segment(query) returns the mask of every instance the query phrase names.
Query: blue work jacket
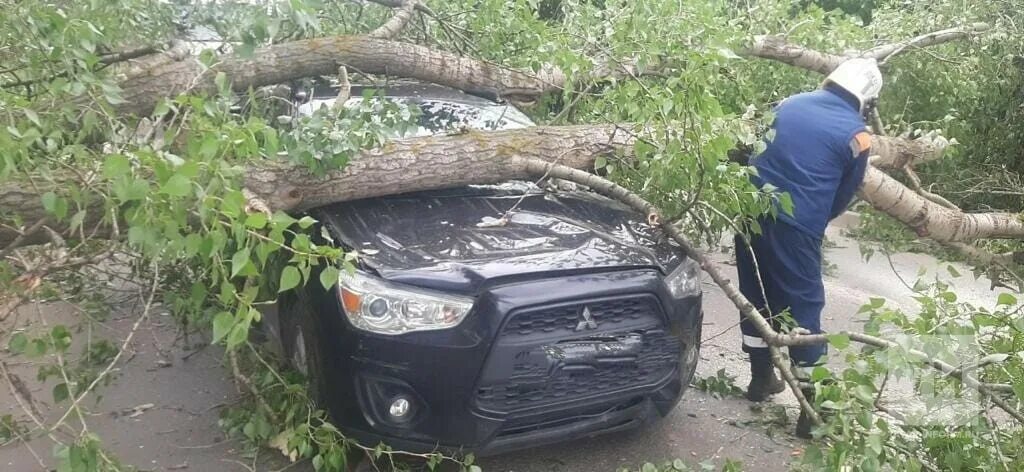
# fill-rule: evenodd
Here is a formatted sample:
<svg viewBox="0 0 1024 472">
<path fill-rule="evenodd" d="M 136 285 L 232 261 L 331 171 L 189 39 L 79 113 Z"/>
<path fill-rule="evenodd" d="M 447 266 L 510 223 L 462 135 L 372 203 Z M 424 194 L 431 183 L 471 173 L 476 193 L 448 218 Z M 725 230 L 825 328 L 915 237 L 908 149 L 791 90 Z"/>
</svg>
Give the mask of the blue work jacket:
<svg viewBox="0 0 1024 472">
<path fill-rule="evenodd" d="M 779 210 L 779 219 L 816 238 L 821 238 L 829 221 L 845 211 L 863 180 L 870 141 L 863 118 L 859 111 L 856 99 L 841 90 L 826 88 L 789 97 L 776 107 L 773 128 L 776 133 L 763 152 L 751 160 L 759 174 L 751 179 L 759 186 L 769 183 L 790 195 L 793 203 L 793 216 Z"/>
</svg>

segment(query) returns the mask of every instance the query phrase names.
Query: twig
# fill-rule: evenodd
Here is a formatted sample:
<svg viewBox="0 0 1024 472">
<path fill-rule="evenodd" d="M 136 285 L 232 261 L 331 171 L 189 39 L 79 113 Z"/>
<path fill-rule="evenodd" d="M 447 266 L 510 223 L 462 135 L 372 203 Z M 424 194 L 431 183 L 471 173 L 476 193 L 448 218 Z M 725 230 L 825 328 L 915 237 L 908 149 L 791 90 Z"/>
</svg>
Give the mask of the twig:
<svg viewBox="0 0 1024 472">
<path fill-rule="evenodd" d="M 5 362 L 0 359 L 0 372 L 7 382 L 12 395 L 19 406 L 40 429 L 45 427 L 41 420 L 42 415 L 35 406 L 30 392 L 18 377 L 10 373 Z"/>
<path fill-rule="evenodd" d="M 48 223 L 49 218 L 43 217 L 22 232 L 7 246 L 2 250 L 0 250 L 0 260 L 5 259 L 12 251 L 20 246 L 25 240 L 33 235 L 41 229 L 44 225 Z"/>
<path fill-rule="evenodd" d="M 256 387 L 249 378 L 242 373 L 237 360 L 237 352 L 233 349 L 229 349 L 227 353 L 232 370 L 232 374 L 235 380 L 241 385 L 247 388 L 256 400 L 259 405 L 264 409 L 271 418 L 276 418 L 275 412 Z"/>
</svg>

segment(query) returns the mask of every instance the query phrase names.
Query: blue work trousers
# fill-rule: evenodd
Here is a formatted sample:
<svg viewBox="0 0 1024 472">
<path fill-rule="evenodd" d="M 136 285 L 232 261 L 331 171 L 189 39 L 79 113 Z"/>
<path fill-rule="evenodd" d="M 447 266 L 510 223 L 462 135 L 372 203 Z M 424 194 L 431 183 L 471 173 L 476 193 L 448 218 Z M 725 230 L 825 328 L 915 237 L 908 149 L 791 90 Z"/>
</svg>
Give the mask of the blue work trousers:
<svg viewBox="0 0 1024 472">
<path fill-rule="evenodd" d="M 749 248 L 743 235 L 735 235 L 736 258 L 740 292 L 778 329 L 780 315 L 787 310 L 797 325 L 815 334 L 821 333 L 820 318 L 825 303 L 821 264 L 822 260 L 821 240 L 782 221 L 761 219 L 759 223 L 762 231 L 760 235 L 751 235 Z M 753 361 L 758 357 L 763 360 L 768 357 L 767 345 L 753 324 L 741 315 L 741 329 L 743 336 L 743 350 L 748 353 Z M 790 357 L 798 366 L 807 367 L 819 364 L 827 351 L 826 345 L 794 346 L 789 348 Z"/>
</svg>

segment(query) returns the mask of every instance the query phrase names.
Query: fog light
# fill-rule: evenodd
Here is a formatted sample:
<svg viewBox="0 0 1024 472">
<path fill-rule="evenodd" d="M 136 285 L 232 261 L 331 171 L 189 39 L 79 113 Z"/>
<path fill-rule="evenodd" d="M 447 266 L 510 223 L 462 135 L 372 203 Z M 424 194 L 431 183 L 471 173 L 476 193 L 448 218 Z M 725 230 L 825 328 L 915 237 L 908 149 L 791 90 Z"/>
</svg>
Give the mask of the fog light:
<svg viewBox="0 0 1024 472">
<path fill-rule="evenodd" d="M 406 397 L 399 397 L 393 400 L 389 408 L 389 413 L 391 417 L 397 420 L 405 420 L 411 409 L 411 403 Z"/>
</svg>

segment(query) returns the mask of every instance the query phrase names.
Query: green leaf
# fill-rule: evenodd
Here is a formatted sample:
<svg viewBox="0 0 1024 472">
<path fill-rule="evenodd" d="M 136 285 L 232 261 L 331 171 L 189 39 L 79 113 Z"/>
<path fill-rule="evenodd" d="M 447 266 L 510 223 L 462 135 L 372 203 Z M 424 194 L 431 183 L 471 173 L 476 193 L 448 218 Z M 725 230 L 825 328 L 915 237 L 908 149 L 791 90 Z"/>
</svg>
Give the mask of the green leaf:
<svg viewBox="0 0 1024 472">
<path fill-rule="evenodd" d="M 212 158 L 216 154 L 219 147 L 219 142 L 218 137 L 212 134 L 207 134 L 204 138 L 201 144 L 199 151 L 200 156 L 206 159 Z"/>
<path fill-rule="evenodd" d="M 247 338 L 250 324 L 247 322 L 241 322 L 232 327 L 232 328 L 226 339 L 226 345 L 229 350 L 243 343 Z"/>
<path fill-rule="evenodd" d="M 61 383 L 54 386 L 52 390 L 53 399 L 55 403 L 61 403 L 69 398 L 69 394 L 68 385 L 65 383 Z"/>
<path fill-rule="evenodd" d="M 299 227 L 303 229 L 307 229 L 314 224 L 316 220 L 310 216 L 307 215 L 298 220 Z"/>
<path fill-rule="evenodd" d="M 315 470 L 318 471 L 322 470 L 324 465 L 324 459 L 322 455 L 318 454 L 312 458 L 312 464 Z"/>
<path fill-rule="evenodd" d="M 340 271 L 336 267 L 332 266 L 327 266 L 321 271 L 320 276 L 320 281 L 323 287 L 327 290 L 331 289 L 334 285 L 338 283 L 339 279 Z"/>
<path fill-rule="evenodd" d="M 103 164 L 103 172 L 105 177 L 110 178 L 119 177 L 130 173 L 131 167 L 130 162 L 127 157 L 117 154 L 113 154 L 106 157 Z"/>
<path fill-rule="evenodd" d="M 338 471 L 343 470 L 344 462 L 344 458 L 342 452 L 339 448 L 333 448 L 328 452 L 327 457 L 327 462 L 331 470 L 335 470 Z"/>
<path fill-rule="evenodd" d="M 791 196 L 787 193 L 783 193 L 778 196 L 780 207 L 784 213 L 789 216 L 793 216 L 794 206 Z"/>
<path fill-rule="evenodd" d="M 249 263 L 250 249 L 245 247 L 235 253 L 231 260 L 231 264 L 232 268 L 230 277 L 236 277 L 244 268 Z"/>
<path fill-rule="evenodd" d="M 947 265 L 947 271 L 954 277 L 960 277 L 961 273 L 951 265 Z"/>
<path fill-rule="evenodd" d="M 271 221 L 274 226 L 280 226 L 287 227 L 291 225 L 296 222 L 296 219 L 284 212 L 278 211 L 273 214 Z"/>
<path fill-rule="evenodd" d="M 248 215 L 245 222 L 245 225 L 251 228 L 257 229 L 261 229 L 266 226 L 268 220 L 266 214 L 260 212 L 256 212 Z"/>
<path fill-rule="evenodd" d="M 40 121 L 38 115 L 32 110 L 28 108 L 24 108 L 23 110 L 27 118 L 37 127 L 41 127 Z"/>
<path fill-rule="evenodd" d="M 847 348 L 850 344 L 850 339 L 849 335 L 845 334 L 830 334 L 826 336 L 828 337 L 829 343 L 838 349 L 842 350 Z"/>
<path fill-rule="evenodd" d="M 215 84 L 217 87 L 218 91 L 223 92 L 228 92 L 227 82 L 227 78 L 225 73 L 221 71 L 218 71 L 215 77 Z"/>
<path fill-rule="evenodd" d="M 183 197 L 190 194 L 192 189 L 191 182 L 186 176 L 176 174 L 170 177 L 162 186 L 160 191 L 165 194 L 178 197 Z"/>
<path fill-rule="evenodd" d="M 874 403 L 874 390 L 868 385 L 861 384 L 856 386 L 853 390 L 853 395 L 864 403 L 870 405 Z"/>
<path fill-rule="evenodd" d="M 998 297 L 997 302 L 997 306 L 1002 305 L 1009 306 L 1013 306 L 1017 304 L 1017 299 L 1012 295 L 1008 293 L 1001 293 Z"/>
<path fill-rule="evenodd" d="M 607 158 L 602 155 L 600 155 L 595 158 L 595 161 L 594 166 L 595 170 L 599 170 L 605 168 L 608 164 Z"/>
<path fill-rule="evenodd" d="M 9 341 L 8 346 L 9 351 L 15 354 L 20 354 L 24 353 L 28 343 L 28 337 L 23 333 L 19 332 L 12 335 Z"/>
<path fill-rule="evenodd" d="M 126 176 L 115 181 L 113 187 L 117 198 L 124 202 L 136 200 L 144 200 L 147 196 L 149 192 L 149 184 L 145 180 L 132 178 L 134 177 Z"/>
<path fill-rule="evenodd" d="M 47 344 L 43 340 L 39 339 L 33 339 L 28 345 L 25 352 L 28 357 L 33 358 L 37 358 L 43 356 L 47 351 Z"/>
<path fill-rule="evenodd" d="M 41 199 L 44 209 L 51 214 L 62 220 L 67 214 L 68 207 L 67 202 L 64 198 L 58 197 L 54 192 L 50 191 L 42 195 Z"/>
<path fill-rule="evenodd" d="M 296 267 L 288 265 L 284 268 L 280 277 L 279 292 L 283 292 L 289 290 L 298 286 L 301 281 L 301 276 L 299 271 Z"/>
<path fill-rule="evenodd" d="M 70 347 L 71 343 L 71 335 L 65 325 L 55 325 L 51 331 L 51 338 L 54 345 L 58 350 L 63 351 Z"/>
<path fill-rule="evenodd" d="M 221 210 L 227 215 L 233 217 L 238 217 L 242 214 L 242 210 L 245 204 L 245 198 L 241 191 L 232 191 L 224 195 L 221 205 Z"/>
<path fill-rule="evenodd" d="M 230 312 L 219 312 L 214 318 L 212 323 L 213 331 L 213 338 L 212 342 L 216 343 L 226 336 L 234 324 L 234 319 Z"/>
</svg>

